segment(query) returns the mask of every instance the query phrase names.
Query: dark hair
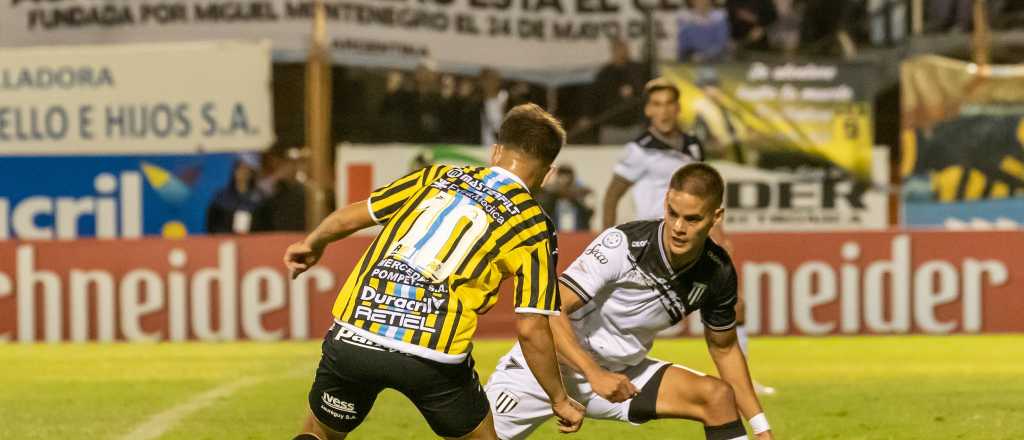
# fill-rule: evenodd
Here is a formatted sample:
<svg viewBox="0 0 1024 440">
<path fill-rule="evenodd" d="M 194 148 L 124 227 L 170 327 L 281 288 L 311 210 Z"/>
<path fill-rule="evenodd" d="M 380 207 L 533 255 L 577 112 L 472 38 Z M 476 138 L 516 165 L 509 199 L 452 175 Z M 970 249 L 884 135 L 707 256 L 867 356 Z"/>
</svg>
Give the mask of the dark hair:
<svg viewBox="0 0 1024 440">
<path fill-rule="evenodd" d="M 647 104 L 654 93 L 665 90 L 671 91 L 674 95 L 676 101 L 681 97 L 681 92 L 677 86 L 663 77 L 658 77 L 649 81 L 645 84 L 643 92 L 644 94 L 644 103 Z"/>
<path fill-rule="evenodd" d="M 498 133 L 498 143 L 505 147 L 520 150 L 548 165 L 555 160 L 566 140 L 566 133 L 557 119 L 535 104 L 527 103 L 515 107 L 506 114 Z"/>
<path fill-rule="evenodd" d="M 672 190 L 685 192 L 709 201 L 716 208 L 721 207 L 724 191 L 724 180 L 718 171 L 710 165 L 703 163 L 692 163 L 679 168 L 673 175 L 668 186 Z"/>
</svg>

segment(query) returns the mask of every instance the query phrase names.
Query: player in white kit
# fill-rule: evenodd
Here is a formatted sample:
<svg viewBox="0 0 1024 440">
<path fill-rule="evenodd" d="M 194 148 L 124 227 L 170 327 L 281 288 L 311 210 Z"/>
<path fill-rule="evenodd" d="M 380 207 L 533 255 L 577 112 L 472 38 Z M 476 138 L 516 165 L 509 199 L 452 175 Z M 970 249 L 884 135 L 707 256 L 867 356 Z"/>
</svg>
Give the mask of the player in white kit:
<svg viewBox="0 0 1024 440">
<path fill-rule="evenodd" d="M 697 162 L 681 168 L 671 178 L 668 191 L 660 203 L 664 211 L 664 219 L 631 222 L 608 229 L 598 236 L 559 278 L 563 314 L 550 322 L 561 361 L 569 368 L 562 368 L 567 392 L 587 407 L 587 417 L 624 421 L 636 424 L 659 418 L 682 418 L 703 422 L 708 440 L 726 440 L 747 438 L 739 415 L 746 417 L 759 440 L 773 437 L 751 382 L 744 355 L 738 346 L 735 333 L 737 288 L 736 273 L 727 252 L 708 237 L 713 225 L 722 220 L 723 180 L 715 169 Z M 518 344 L 500 360 L 486 387 L 499 437 L 506 440 L 525 438 L 552 415 L 547 398 L 527 367 Z M 648 357 L 657 332 L 673 325 L 695 310 L 701 311 L 708 348 L 722 379 L 711 377 L 678 365 Z"/>
<path fill-rule="evenodd" d="M 686 164 L 705 161 L 705 152 L 699 138 L 684 131 L 679 125 L 680 103 L 680 92 L 676 86 L 664 78 L 657 78 L 648 82 L 644 87 L 645 115 L 650 122 L 648 129 L 635 140 L 626 144 L 624 153 L 613 169 L 613 177 L 605 192 L 602 215 L 604 229 L 610 228 L 617 223 L 617 205 L 626 192 L 632 190 L 637 219 L 660 219 L 663 214 L 661 202 L 673 173 Z M 739 319 L 737 331 L 742 351 L 748 356 L 748 339 L 744 328 L 745 306 L 742 295 L 738 299 L 736 308 Z M 718 225 L 712 232 L 712 237 L 731 254 L 732 248 L 725 236 L 723 225 Z M 658 336 L 667 337 L 679 335 L 684 330 L 681 323 L 666 330 Z M 770 395 L 775 393 L 775 389 L 755 382 L 755 388 L 759 394 Z"/>
<path fill-rule="evenodd" d="M 682 130 L 678 122 L 680 110 L 680 94 L 677 87 L 663 78 L 657 78 L 648 82 L 644 89 L 644 114 L 650 122 L 649 128 L 634 140 L 626 144 L 623 155 L 613 168 L 613 178 L 606 190 L 603 202 L 603 228 L 607 229 L 617 224 L 617 207 L 621 198 L 632 188 L 636 219 L 653 219 L 663 217 L 662 201 L 670 179 L 674 172 L 684 165 L 705 160 L 704 150 L 698 139 Z"/>
</svg>

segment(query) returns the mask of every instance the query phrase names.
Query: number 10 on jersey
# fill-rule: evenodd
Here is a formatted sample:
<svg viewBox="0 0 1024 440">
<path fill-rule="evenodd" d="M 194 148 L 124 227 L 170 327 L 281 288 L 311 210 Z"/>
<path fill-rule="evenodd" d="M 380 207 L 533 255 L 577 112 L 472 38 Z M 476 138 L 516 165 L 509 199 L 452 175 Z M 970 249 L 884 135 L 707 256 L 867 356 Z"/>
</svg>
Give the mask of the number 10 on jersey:
<svg viewBox="0 0 1024 440">
<path fill-rule="evenodd" d="M 415 209 L 419 213 L 414 223 L 399 241 L 393 245 L 388 254 L 393 258 L 407 263 L 431 282 L 440 282 L 448 278 L 463 261 L 476 242 L 482 237 L 488 226 L 488 219 L 485 213 L 474 201 L 461 195 L 443 192 L 421 202 Z"/>
</svg>

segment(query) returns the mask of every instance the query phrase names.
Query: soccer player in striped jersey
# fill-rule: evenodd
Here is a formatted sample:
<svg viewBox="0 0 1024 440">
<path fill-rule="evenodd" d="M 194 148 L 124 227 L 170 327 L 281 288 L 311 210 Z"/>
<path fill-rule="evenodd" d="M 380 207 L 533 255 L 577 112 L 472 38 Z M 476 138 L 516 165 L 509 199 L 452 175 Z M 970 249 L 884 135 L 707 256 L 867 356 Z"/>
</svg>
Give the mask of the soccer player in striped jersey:
<svg viewBox="0 0 1024 440">
<path fill-rule="evenodd" d="M 496 439 L 487 397 L 472 366 L 471 341 L 479 316 L 496 304 L 500 280 L 513 276 L 515 283 L 516 328 L 526 359 L 552 403 L 551 409 L 559 418 L 562 432 L 576 432 L 582 423 L 583 408 L 564 392 L 547 317 L 559 314 L 560 303 L 555 272 L 557 246 L 553 226 L 530 193 L 542 184 L 566 137 L 558 121 L 532 103 L 511 109 L 498 132 L 499 142 L 493 148 L 490 167 L 431 166 L 405 176 L 373 192 L 369 199 L 332 212 L 309 236 L 286 250 L 285 262 L 294 277 L 316 263 L 327 244 L 374 224 L 383 226 L 340 291 L 333 309 L 335 323 L 324 339 L 322 358 L 309 395 L 311 413 L 301 438 L 341 439 L 364 420 L 380 390 L 393 387 L 414 402 L 435 433 L 446 438 Z"/>
<path fill-rule="evenodd" d="M 737 275 L 727 252 L 708 237 L 713 225 L 722 220 L 724 211 L 721 207 L 724 184 L 717 170 L 701 162 L 684 166 L 673 175 L 663 201 L 664 219 L 631 222 L 610 228 L 597 237 L 560 277 L 564 315 L 551 320 L 559 355 L 569 368 L 564 377 L 569 394 L 587 406 L 587 417 L 624 421 L 636 424 L 667 418 L 698 420 L 704 424 L 707 440 L 736 440 L 748 438 L 739 417 L 746 416 L 759 440 L 772 440 L 772 432 L 751 383 L 745 358 L 736 340 Z M 517 345 L 500 360 L 486 387 L 493 404 L 496 429 L 503 440 L 518 440 L 526 437 L 552 415 L 543 392 L 531 376 Z M 656 333 L 698 310 L 704 323 L 707 347 L 722 379 L 710 377 L 682 366 L 649 357 Z"/>
</svg>

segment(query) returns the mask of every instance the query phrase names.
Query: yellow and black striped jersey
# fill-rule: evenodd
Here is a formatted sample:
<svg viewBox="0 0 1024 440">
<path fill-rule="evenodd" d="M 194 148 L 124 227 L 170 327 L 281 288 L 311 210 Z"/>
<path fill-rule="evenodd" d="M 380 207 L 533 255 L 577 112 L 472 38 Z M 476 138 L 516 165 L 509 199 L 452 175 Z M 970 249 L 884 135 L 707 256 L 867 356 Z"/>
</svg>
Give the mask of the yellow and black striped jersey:
<svg viewBox="0 0 1024 440">
<path fill-rule="evenodd" d="M 465 359 L 477 326 L 478 315 L 485 313 L 496 303 L 499 284 L 503 278 L 514 276 L 516 313 L 556 314 L 560 306 L 555 273 L 557 246 L 552 224 L 520 179 L 502 168 L 431 166 L 403 177 L 373 192 L 367 202 L 370 215 L 384 227 L 362 257 L 344 285 L 333 308 L 334 319 L 362 336 L 387 347 L 440 362 L 457 363 Z"/>
</svg>

